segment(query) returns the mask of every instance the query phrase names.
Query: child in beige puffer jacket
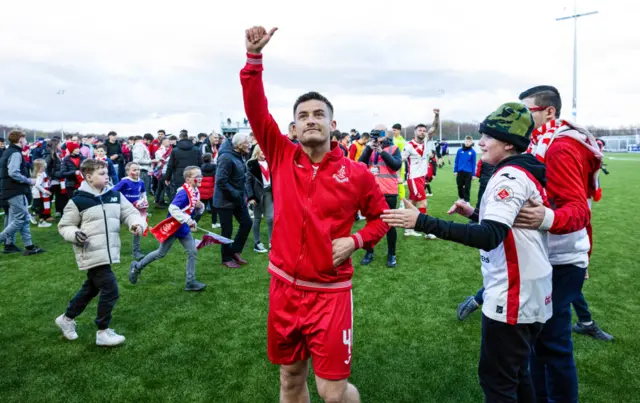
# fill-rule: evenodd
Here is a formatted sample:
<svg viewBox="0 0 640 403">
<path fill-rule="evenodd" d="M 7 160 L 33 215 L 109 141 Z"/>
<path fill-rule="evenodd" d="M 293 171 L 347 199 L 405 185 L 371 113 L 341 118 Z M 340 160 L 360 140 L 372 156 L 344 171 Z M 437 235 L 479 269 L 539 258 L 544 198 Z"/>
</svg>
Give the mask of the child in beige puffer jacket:
<svg viewBox="0 0 640 403">
<path fill-rule="evenodd" d="M 78 336 L 75 329 L 75 317 L 82 313 L 91 300 L 100 293 L 98 305 L 96 344 L 102 346 L 113 346 L 123 343 L 125 338 L 109 328 L 112 311 L 118 299 L 118 288 L 115 276 L 111 269 L 111 264 L 120 262 L 120 240 L 119 235 L 121 223 L 126 223 L 132 233 L 140 236 L 147 225 L 137 210 L 122 194 L 107 187 L 109 178 L 105 161 L 89 159 L 81 164 L 80 170 L 84 180 L 78 190 L 65 207 L 63 216 L 58 225 L 59 232 L 66 241 L 72 243 L 79 269 L 87 271 L 87 279 L 80 290 L 70 302 L 65 313 L 56 318 L 55 322 L 68 340 L 75 340 Z"/>
</svg>

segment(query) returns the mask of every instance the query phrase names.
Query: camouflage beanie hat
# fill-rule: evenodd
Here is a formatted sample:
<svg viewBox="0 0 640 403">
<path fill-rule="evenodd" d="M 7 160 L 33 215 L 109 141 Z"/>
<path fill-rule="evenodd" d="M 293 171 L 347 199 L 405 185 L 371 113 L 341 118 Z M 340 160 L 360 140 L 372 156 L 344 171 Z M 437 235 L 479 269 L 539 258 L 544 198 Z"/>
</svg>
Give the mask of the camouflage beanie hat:
<svg viewBox="0 0 640 403">
<path fill-rule="evenodd" d="M 489 115 L 480 125 L 479 132 L 485 134 L 503 142 L 514 145 L 519 152 L 524 152 L 529 145 L 531 134 L 534 128 L 534 123 L 532 114 L 526 106 L 520 103 L 513 102 L 501 105 L 498 109 Z"/>
</svg>

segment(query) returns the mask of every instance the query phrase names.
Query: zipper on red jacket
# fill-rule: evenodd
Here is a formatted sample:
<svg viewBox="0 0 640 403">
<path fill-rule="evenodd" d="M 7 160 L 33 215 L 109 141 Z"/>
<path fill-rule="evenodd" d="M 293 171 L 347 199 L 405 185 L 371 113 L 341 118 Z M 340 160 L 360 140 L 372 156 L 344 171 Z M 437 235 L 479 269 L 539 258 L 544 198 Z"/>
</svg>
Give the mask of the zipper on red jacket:
<svg viewBox="0 0 640 403">
<path fill-rule="evenodd" d="M 305 233 L 307 218 L 307 209 L 311 202 L 312 188 L 319 169 L 319 164 L 317 167 L 312 165 L 313 172 L 307 195 L 307 202 L 304 207 L 303 214 L 302 231 L 302 235 L 301 239 L 302 243 L 302 248 L 295 266 L 293 275 L 294 279 L 294 285 L 297 278 L 298 267 L 301 259 L 305 250 L 306 244 Z"/>
</svg>

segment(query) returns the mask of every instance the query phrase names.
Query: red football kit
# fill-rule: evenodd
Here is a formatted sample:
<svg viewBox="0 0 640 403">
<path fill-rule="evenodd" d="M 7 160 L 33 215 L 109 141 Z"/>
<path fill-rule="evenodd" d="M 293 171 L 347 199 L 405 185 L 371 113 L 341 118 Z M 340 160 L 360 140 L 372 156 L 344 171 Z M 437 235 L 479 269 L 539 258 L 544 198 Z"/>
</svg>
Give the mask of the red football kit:
<svg viewBox="0 0 640 403">
<path fill-rule="evenodd" d="M 352 315 L 351 282 L 353 268 L 351 258 L 334 268 L 332 240 L 351 236 L 357 248 L 373 247 L 390 228 L 379 218 L 388 205 L 374 178 L 365 165 L 348 159 L 336 142 L 332 142 L 330 152 L 317 164 L 313 164 L 299 144 L 294 144 L 281 134 L 279 127 L 269 112 L 262 79 L 262 55 L 247 54 L 248 61 L 240 73 L 246 114 L 255 137 L 265 155 L 271 170 L 274 205 L 274 226 L 268 271 L 272 276 L 270 290 L 268 324 L 268 356 L 273 363 L 288 365 L 312 357 L 315 373 L 322 378 L 332 380 L 347 379 L 350 374 L 352 347 Z M 367 225 L 355 234 L 351 232 L 358 210 L 367 218 Z"/>
</svg>

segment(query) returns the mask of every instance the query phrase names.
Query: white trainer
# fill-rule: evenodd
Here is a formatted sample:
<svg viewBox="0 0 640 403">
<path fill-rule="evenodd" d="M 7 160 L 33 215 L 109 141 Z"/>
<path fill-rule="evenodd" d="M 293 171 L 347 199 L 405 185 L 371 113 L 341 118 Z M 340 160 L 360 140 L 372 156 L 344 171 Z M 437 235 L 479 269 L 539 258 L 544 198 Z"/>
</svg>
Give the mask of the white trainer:
<svg viewBox="0 0 640 403">
<path fill-rule="evenodd" d="M 44 221 L 40 221 L 38 224 L 38 227 L 41 228 L 48 228 L 52 226 L 52 224 L 48 222 Z"/>
<path fill-rule="evenodd" d="M 431 234 L 427 234 L 426 233 L 425 238 L 429 240 L 437 239 L 437 237 L 435 235 Z"/>
<path fill-rule="evenodd" d="M 97 331 L 96 336 L 96 345 L 101 346 L 116 346 L 123 343 L 125 341 L 125 337 L 116 333 L 113 329 L 107 329 L 102 331 Z"/>
<path fill-rule="evenodd" d="M 58 317 L 55 320 L 56 325 L 60 328 L 62 332 L 64 337 L 69 340 L 75 340 L 78 338 L 78 334 L 76 332 L 76 324 L 75 320 L 70 320 L 66 318 L 64 314 L 63 314 Z"/>
</svg>

